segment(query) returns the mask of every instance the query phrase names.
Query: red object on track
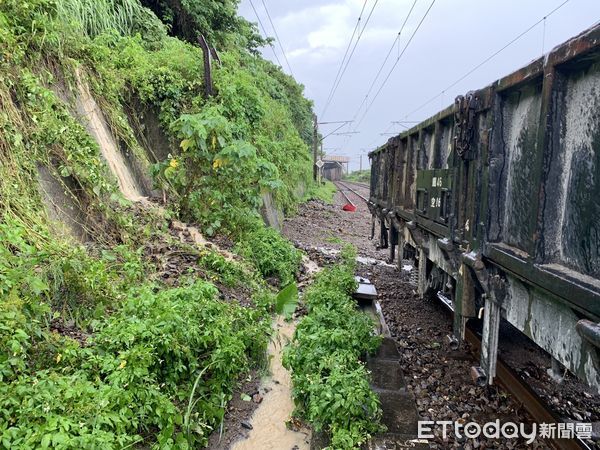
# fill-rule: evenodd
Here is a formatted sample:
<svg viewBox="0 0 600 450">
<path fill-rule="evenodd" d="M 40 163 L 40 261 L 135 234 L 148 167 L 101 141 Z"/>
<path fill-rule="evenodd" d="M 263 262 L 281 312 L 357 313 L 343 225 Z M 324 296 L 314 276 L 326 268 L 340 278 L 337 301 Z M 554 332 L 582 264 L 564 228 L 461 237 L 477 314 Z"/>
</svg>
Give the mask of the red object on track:
<svg viewBox="0 0 600 450">
<path fill-rule="evenodd" d="M 351 212 L 355 212 L 357 208 L 356 207 L 356 206 L 350 203 L 348 203 L 344 205 L 342 209 L 345 211 Z"/>
</svg>

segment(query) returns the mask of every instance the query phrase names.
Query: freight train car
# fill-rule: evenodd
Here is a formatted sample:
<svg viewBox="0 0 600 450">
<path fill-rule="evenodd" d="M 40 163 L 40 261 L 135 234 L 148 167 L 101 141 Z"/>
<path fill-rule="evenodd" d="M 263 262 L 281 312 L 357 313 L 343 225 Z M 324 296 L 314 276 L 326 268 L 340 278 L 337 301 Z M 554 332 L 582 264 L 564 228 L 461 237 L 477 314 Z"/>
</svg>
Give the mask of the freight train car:
<svg viewBox="0 0 600 450">
<path fill-rule="evenodd" d="M 458 97 L 454 104 L 371 152 L 371 178 L 370 209 L 379 226 L 381 245 L 390 249 L 390 259 L 414 258 L 418 273 L 418 291 L 422 296 L 432 293 L 454 310 L 454 335 L 460 340 L 464 335 L 465 323 L 470 317 L 483 322 L 480 372 L 482 381 L 492 383 L 495 376 L 500 320 L 505 319 L 551 355 L 558 363 L 598 390 L 600 383 L 600 25 L 560 45 L 544 57 L 482 89 Z"/>
</svg>

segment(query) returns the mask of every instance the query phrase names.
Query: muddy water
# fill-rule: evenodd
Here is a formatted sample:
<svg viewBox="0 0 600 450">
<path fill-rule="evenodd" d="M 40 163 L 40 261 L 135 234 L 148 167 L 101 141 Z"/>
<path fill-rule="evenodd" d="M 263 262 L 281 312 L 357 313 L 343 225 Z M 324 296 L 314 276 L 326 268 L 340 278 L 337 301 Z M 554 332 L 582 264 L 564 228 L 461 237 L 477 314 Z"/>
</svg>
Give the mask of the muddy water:
<svg viewBox="0 0 600 450">
<path fill-rule="evenodd" d="M 251 418 L 250 422 L 253 428 L 250 432 L 247 439 L 239 441 L 232 446 L 232 450 L 308 450 L 310 446 L 310 432 L 307 430 L 293 431 L 287 428 L 286 423 L 290 418 L 294 408 L 291 392 L 291 380 L 290 373 L 281 365 L 282 350 L 292 337 L 295 329 L 295 322 L 286 323 L 281 316 L 274 325 L 276 330 L 276 335 L 269 346 L 270 368 L 271 375 L 263 382 L 262 389 L 267 391 L 260 405 Z"/>
</svg>

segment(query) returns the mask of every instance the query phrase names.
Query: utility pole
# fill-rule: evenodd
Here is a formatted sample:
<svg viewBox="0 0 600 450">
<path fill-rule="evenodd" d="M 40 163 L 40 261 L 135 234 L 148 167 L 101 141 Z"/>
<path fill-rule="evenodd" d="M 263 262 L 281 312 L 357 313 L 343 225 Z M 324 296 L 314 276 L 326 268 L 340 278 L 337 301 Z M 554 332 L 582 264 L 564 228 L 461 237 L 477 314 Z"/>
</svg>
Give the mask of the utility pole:
<svg viewBox="0 0 600 450">
<path fill-rule="evenodd" d="M 362 156 L 364 155 L 360 154 L 359 159 L 360 162 L 359 167 L 359 171 L 362 172 Z"/>
<path fill-rule="evenodd" d="M 322 161 L 324 157 L 323 145 L 323 141 L 321 139 L 320 146 L 320 150 L 319 159 Z M 318 168 L 318 181 L 320 185 L 322 181 L 322 174 L 323 176 L 322 170 L 323 166 L 319 167 Z"/>
<path fill-rule="evenodd" d="M 319 170 L 317 166 L 318 155 L 317 157 L 318 149 L 318 128 L 317 115 L 313 113 L 313 178 L 316 182 L 318 178 L 318 172 Z"/>
</svg>

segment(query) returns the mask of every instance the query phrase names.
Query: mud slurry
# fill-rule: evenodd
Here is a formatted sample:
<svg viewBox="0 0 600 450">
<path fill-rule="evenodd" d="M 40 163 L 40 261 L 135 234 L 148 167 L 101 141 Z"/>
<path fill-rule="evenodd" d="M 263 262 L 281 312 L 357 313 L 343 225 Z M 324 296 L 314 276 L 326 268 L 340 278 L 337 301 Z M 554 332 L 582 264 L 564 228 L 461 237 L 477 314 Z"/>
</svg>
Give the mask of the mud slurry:
<svg viewBox="0 0 600 450">
<path fill-rule="evenodd" d="M 262 401 L 254 413 L 249 422 L 252 428 L 246 439 L 238 441 L 232 446 L 232 450 L 306 450 L 310 449 L 311 433 L 307 428 L 292 429 L 290 419 L 294 409 L 292 397 L 292 385 L 290 372 L 282 366 L 282 353 L 285 346 L 293 337 L 296 325 L 293 321 L 287 322 L 280 316 L 274 323 L 275 333 L 268 347 L 268 352 L 270 363 L 270 375 L 264 379 L 260 386 L 264 394 Z"/>
<path fill-rule="evenodd" d="M 357 261 L 361 267 L 384 267 L 392 269 L 391 265 L 386 264 L 382 261 L 388 254 L 384 251 L 375 250 L 374 242 L 368 239 L 371 226 L 371 217 L 367 207 L 355 194 L 349 193 L 357 206 L 357 212 L 348 212 L 341 210 L 345 200 L 338 192 L 332 205 L 317 201 L 310 201 L 300 206 L 298 216 L 286 219 L 284 226 L 284 234 L 309 255 L 311 260 L 316 261 L 321 265 L 327 265 L 335 262 L 339 256 L 339 248 L 348 243 L 356 247 L 359 255 Z M 387 327 L 383 324 L 378 328 L 384 335 L 384 340 L 377 354 L 367 360 L 368 368 L 371 372 L 371 386 L 380 398 L 383 415 L 382 421 L 388 431 L 374 437 L 362 447 L 371 450 L 418 448 L 429 448 L 427 441 L 419 440 L 417 436 L 419 416 L 413 394 L 408 390 L 401 365 L 401 356 L 393 339 L 386 333 Z M 322 433 L 315 433 L 311 446 L 311 450 L 318 450 L 328 446 L 328 438 Z M 379 321 L 379 315 L 372 308 L 362 308 L 367 314 L 372 309 L 374 321 Z"/>
</svg>

